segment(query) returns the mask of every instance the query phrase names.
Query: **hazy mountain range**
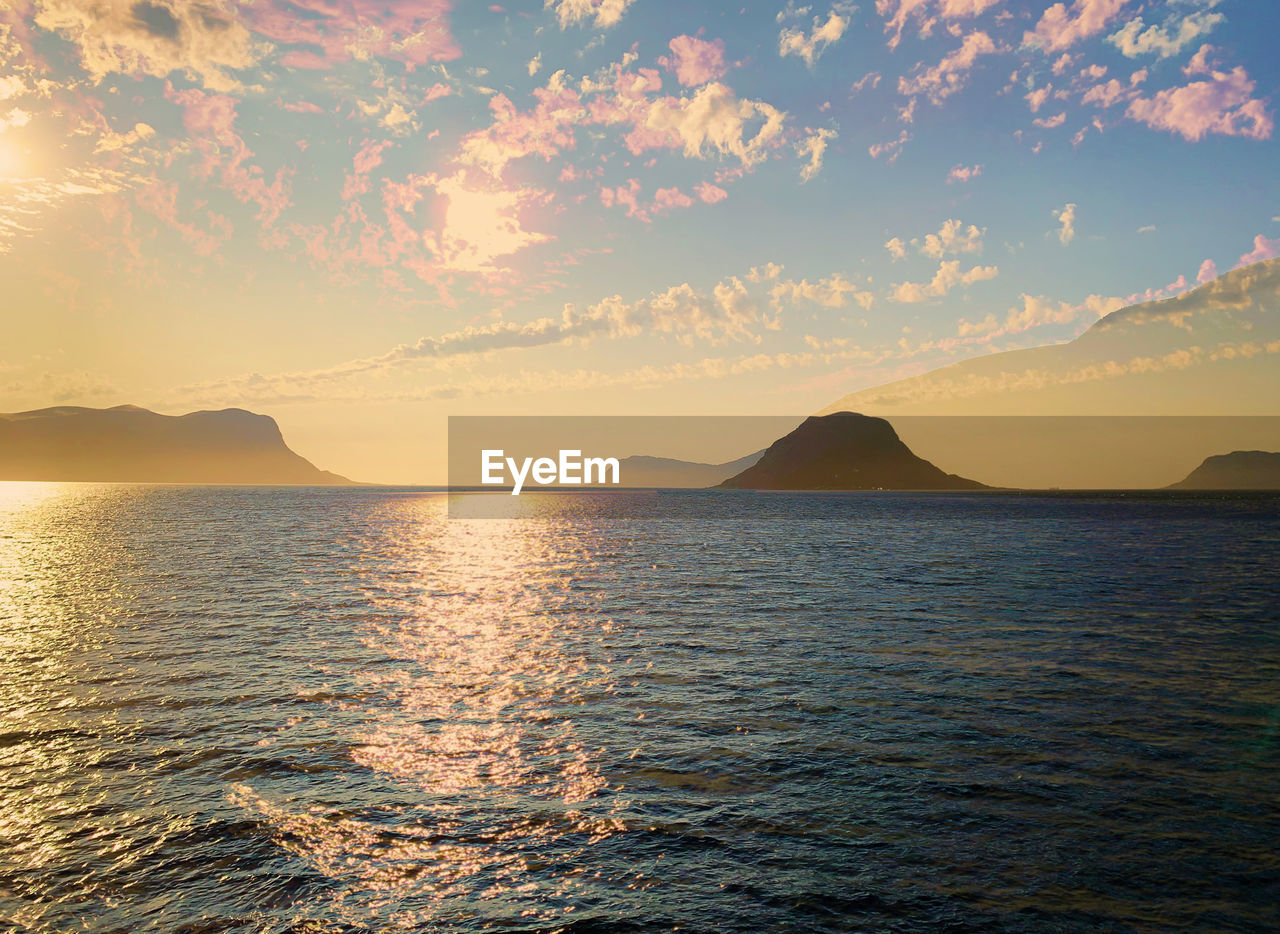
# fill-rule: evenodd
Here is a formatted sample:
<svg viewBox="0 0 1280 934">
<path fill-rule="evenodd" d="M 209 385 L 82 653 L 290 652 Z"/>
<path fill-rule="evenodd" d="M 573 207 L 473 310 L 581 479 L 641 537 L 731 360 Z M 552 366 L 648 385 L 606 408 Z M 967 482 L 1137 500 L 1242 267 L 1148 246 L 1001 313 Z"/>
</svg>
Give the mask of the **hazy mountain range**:
<svg viewBox="0 0 1280 934">
<path fill-rule="evenodd" d="M 844 413 L 840 419 L 811 419 L 765 450 L 717 464 L 638 455 L 623 459 L 624 486 L 697 488 L 721 484 L 760 488 L 976 488 L 984 483 L 1007 487 L 1157 487 L 1175 484 L 1271 485 L 1266 450 L 1280 450 L 1280 258 L 1244 267 L 1172 299 L 1142 303 L 1109 314 L 1069 343 L 991 354 L 845 396 L 818 414 Z M 274 419 L 235 408 L 170 416 L 127 405 L 104 410 L 67 406 L 0 415 L 0 479 L 219 483 L 342 484 L 350 480 L 317 468 L 288 448 Z M 980 337 L 1017 329 L 1019 322 L 988 317 L 968 329 Z M 1229 463 L 1204 457 L 1232 450 Z M 609 445 L 627 433 L 619 428 Z M 892 418 L 856 418 L 852 413 Z"/>
<path fill-rule="evenodd" d="M 1280 258 L 1242 267 L 1174 298 L 1127 306 L 1100 319 L 1080 336 L 1065 343 L 975 357 L 916 376 L 847 394 L 821 412 L 856 411 L 888 417 L 906 415 L 1167 415 L 1280 415 Z M 1003 321 L 992 317 L 969 326 L 979 340 L 985 327 L 1010 330 L 1021 326 L 1016 312 Z M 1040 308 L 1038 314 L 1052 314 L 1052 309 Z"/>
</svg>

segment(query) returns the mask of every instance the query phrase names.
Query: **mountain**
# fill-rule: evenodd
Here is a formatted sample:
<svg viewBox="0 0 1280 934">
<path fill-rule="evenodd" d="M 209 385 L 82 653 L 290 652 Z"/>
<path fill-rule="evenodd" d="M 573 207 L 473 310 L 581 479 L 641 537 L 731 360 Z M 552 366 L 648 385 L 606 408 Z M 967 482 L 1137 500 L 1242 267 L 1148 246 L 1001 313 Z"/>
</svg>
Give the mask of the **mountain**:
<svg viewBox="0 0 1280 934">
<path fill-rule="evenodd" d="M 840 411 L 831 415 L 810 417 L 790 433 L 772 444 L 756 464 L 721 483 L 720 487 L 734 489 L 811 490 L 973 490 L 986 488 L 983 484 L 944 472 L 916 455 L 901 441 L 891 425 L 884 419 Z"/>
<path fill-rule="evenodd" d="M 320 470 L 288 448 L 274 419 L 239 409 L 195 412 L 179 416 L 162 415 L 129 404 L 106 409 L 66 406 L 0 415 L 0 480 L 157 482 L 333 485 L 351 483 L 346 478 Z"/>
<path fill-rule="evenodd" d="M 820 414 L 849 410 L 878 415 L 1171 415 L 1280 415 L 1280 258 L 1236 269 L 1204 285 L 1169 299 L 1132 305 L 1102 317 L 1077 338 L 1062 344 L 987 354 L 908 378 L 852 392 L 821 410 Z M 1012 310 L 1005 321 L 993 316 L 970 329 L 968 340 L 982 340 L 985 324 L 988 336 L 1017 333 L 1026 308 Z"/>
<path fill-rule="evenodd" d="M 1231 453 L 1209 457 L 1183 480 L 1168 488 L 1181 490 L 1280 490 L 1280 453 L 1260 451 L 1235 451 Z"/>
<path fill-rule="evenodd" d="M 736 475 L 759 461 L 765 451 L 762 450 L 723 464 L 711 464 L 685 461 L 671 458 L 637 455 L 624 458 L 620 462 L 620 474 L 623 487 L 693 489 L 710 487 Z"/>
</svg>

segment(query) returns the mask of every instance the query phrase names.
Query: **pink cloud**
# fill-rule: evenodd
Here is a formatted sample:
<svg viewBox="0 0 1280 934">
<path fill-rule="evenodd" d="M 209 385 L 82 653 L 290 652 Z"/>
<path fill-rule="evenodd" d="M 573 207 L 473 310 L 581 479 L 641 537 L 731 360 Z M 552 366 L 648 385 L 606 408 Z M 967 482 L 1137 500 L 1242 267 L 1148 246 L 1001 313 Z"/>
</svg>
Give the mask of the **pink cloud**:
<svg viewBox="0 0 1280 934">
<path fill-rule="evenodd" d="M 714 204 L 724 200 L 729 196 L 726 190 L 708 182 L 703 182 L 695 187 L 695 191 L 699 199 L 707 204 Z"/>
<path fill-rule="evenodd" d="M 1179 294 L 1188 288 L 1189 284 L 1184 275 L 1180 274 L 1177 279 L 1161 288 L 1151 287 L 1142 292 L 1134 293 L 1124 298 L 1122 303 L 1126 306 L 1143 302 L 1147 302 Z"/>
<path fill-rule="evenodd" d="M 680 208 L 686 208 L 692 205 L 695 201 L 689 196 L 673 186 L 673 188 L 660 188 L 656 191 L 652 209 L 657 213 L 665 213 Z"/>
<path fill-rule="evenodd" d="M 1239 259 L 1236 268 L 1258 262 L 1275 258 L 1280 255 L 1280 238 L 1274 239 L 1269 239 L 1260 234 L 1255 237 L 1253 244 L 1254 248 L 1251 252 L 1242 255 Z"/>
<path fill-rule="evenodd" d="M 966 74 L 974 65 L 979 56 L 997 52 L 995 42 L 984 32 L 976 31 L 965 36 L 960 47 L 943 58 L 938 65 L 920 71 L 911 78 L 900 77 L 898 87 L 899 93 L 909 96 L 926 94 L 933 103 L 937 104 L 964 86 Z"/>
<path fill-rule="evenodd" d="M 1196 280 L 1200 284 L 1205 284 L 1217 278 L 1218 272 L 1215 261 L 1211 259 L 1205 259 L 1199 269 Z"/>
<path fill-rule="evenodd" d="M 680 84 L 689 87 L 701 85 L 721 77 L 726 73 L 727 67 L 724 58 L 724 42 L 720 40 L 707 41 L 684 34 L 671 40 L 669 44 L 673 58 L 660 60 L 665 67 L 674 71 Z"/>
<path fill-rule="evenodd" d="M 277 100 L 277 105 L 283 109 L 291 112 L 300 113 L 322 114 L 325 112 L 317 105 L 309 101 L 287 102 L 281 100 Z"/>
<path fill-rule="evenodd" d="M 1126 113 L 1132 119 L 1152 127 L 1180 134 L 1189 141 L 1199 141 L 1208 133 L 1262 140 L 1270 138 L 1274 126 L 1271 114 L 1267 112 L 1264 102 L 1251 97 L 1255 84 L 1241 65 L 1229 72 L 1215 71 L 1204 66 L 1203 70 L 1209 74 L 1209 80 L 1195 81 L 1185 86 L 1159 91 L 1150 98 L 1136 98 L 1130 104 Z M 1201 67 L 1188 66 L 1187 74 L 1200 73 Z"/>
<path fill-rule="evenodd" d="M 461 54 L 450 31 L 449 16 L 454 0 L 408 0 L 401 2 L 370 0 L 264 0 L 253 5 L 242 7 L 254 30 L 282 45 L 302 47 L 289 50 L 282 60 L 283 64 L 303 68 L 322 67 L 358 56 L 372 56 L 400 61 L 412 66 L 456 59 Z"/>
<path fill-rule="evenodd" d="M 1047 52 L 1062 50 L 1101 31 L 1119 12 L 1129 0 L 1074 0 L 1069 10 L 1063 2 L 1056 3 L 1045 10 L 1033 31 L 1024 32 L 1023 45 L 1040 47 Z"/>
<path fill-rule="evenodd" d="M 883 17 L 888 17 L 885 27 L 885 33 L 893 33 L 888 42 L 889 48 L 897 48 L 909 19 L 916 19 L 921 37 L 929 35 L 939 18 L 943 20 L 975 17 L 1003 0 L 876 0 L 876 12 Z"/>
<path fill-rule="evenodd" d="M 956 165 L 949 171 L 947 179 L 948 183 L 958 182 L 962 183 L 967 182 L 981 175 L 982 173 L 983 165 L 979 164 L 971 166 Z"/>
<path fill-rule="evenodd" d="M 199 256 L 209 256 L 215 253 L 221 244 L 230 239 L 234 232 L 229 218 L 208 210 L 209 229 L 203 229 L 191 222 L 180 219 L 178 205 L 178 187 L 175 183 L 155 180 L 137 191 L 136 197 L 137 203 L 180 234 Z"/>
<path fill-rule="evenodd" d="M 1121 101 L 1132 99 L 1138 94 L 1131 86 L 1116 79 L 1112 79 L 1104 83 L 1088 88 L 1082 96 L 1082 103 L 1092 103 L 1104 108 L 1108 108 Z"/>
<path fill-rule="evenodd" d="M 1033 120 L 1033 124 L 1038 127 L 1048 129 L 1056 128 L 1062 126 L 1066 119 L 1066 113 L 1062 112 L 1054 116 L 1046 118 L 1038 118 Z"/>
<path fill-rule="evenodd" d="M 562 84 L 554 83 L 533 92 L 537 102 L 531 110 L 521 111 L 503 94 L 497 94 L 489 101 L 494 120 L 488 128 L 473 132 L 464 137 L 460 145 L 460 162 L 482 167 L 496 177 L 501 176 L 509 162 L 531 155 L 539 155 L 548 161 L 562 151 L 576 146 L 576 127 L 587 120 L 588 112 L 576 90 Z"/>
<path fill-rule="evenodd" d="M 266 182 L 261 168 L 249 161 L 254 154 L 235 131 L 236 100 L 228 95 L 203 92 L 197 89 L 178 91 L 166 81 L 165 97 L 183 108 L 183 122 L 202 161 L 196 170 L 199 178 L 210 179 L 216 175 L 224 188 L 243 203 L 253 202 L 260 208 L 256 218 L 268 227 L 292 204 L 290 196 L 290 172 L 282 167 L 277 171 L 272 184 Z"/>
<path fill-rule="evenodd" d="M 365 139 L 353 159 L 353 170 L 347 174 L 341 196 L 344 201 L 349 201 L 369 191 L 368 173 L 383 162 L 383 152 L 394 143 L 390 140 L 376 141 Z"/>
</svg>

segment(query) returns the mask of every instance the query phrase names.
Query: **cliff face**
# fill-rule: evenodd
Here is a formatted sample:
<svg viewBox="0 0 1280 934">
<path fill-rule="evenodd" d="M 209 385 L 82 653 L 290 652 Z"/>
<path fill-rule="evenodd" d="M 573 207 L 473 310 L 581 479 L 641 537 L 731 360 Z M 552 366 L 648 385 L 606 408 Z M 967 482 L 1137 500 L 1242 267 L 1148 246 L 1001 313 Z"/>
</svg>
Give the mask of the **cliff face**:
<svg viewBox="0 0 1280 934">
<path fill-rule="evenodd" d="M 900 439 L 887 420 L 841 411 L 831 415 L 810 417 L 793 431 L 770 446 L 756 464 L 720 484 L 723 488 L 791 490 L 970 490 L 986 488 L 983 484 L 945 472 L 914 454 Z"/>
<path fill-rule="evenodd" d="M 165 416 L 132 405 L 98 409 L 67 406 L 0 415 L 0 480 L 18 480 L 286 484 L 347 484 L 348 479 L 320 470 L 288 448 L 273 418 L 238 409 L 196 412 L 180 416 Z"/>
<path fill-rule="evenodd" d="M 1173 485 L 1169 489 L 1192 490 L 1280 490 L 1280 453 L 1260 451 L 1236 451 L 1231 453 L 1209 457 L 1183 480 Z"/>
</svg>

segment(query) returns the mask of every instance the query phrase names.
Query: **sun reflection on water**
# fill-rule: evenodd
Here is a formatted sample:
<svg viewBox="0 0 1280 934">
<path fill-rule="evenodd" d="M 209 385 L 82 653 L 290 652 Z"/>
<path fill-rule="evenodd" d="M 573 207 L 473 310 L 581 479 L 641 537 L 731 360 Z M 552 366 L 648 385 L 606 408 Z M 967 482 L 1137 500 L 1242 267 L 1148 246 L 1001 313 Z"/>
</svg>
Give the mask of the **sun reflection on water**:
<svg viewBox="0 0 1280 934">
<path fill-rule="evenodd" d="M 413 573 L 402 575 L 392 592 L 383 579 L 372 599 L 380 611 L 361 634 L 367 647 L 383 655 L 388 663 L 358 674 L 368 697 L 334 702 L 365 724 L 352 738 L 353 780 L 390 782 L 401 790 L 394 804 L 353 814 L 325 803 L 299 809 L 294 802 L 270 801 L 247 784 L 236 787 L 234 800 L 271 820 L 281 844 L 337 884 L 321 897 L 346 920 L 410 926 L 442 919 L 518 912 L 520 916 L 551 918 L 573 909 L 571 894 L 581 873 L 574 856 L 624 830 L 618 814 L 627 804 L 602 773 L 599 752 L 582 737 L 577 715 L 588 695 L 612 690 L 611 667 L 587 659 L 580 646 L 608 632 L 611 624 L 567 604 L 574 566 L 538 522 L 441 520 L 441 500 L 420 502 L 422 539 L 408 544 Z"/>
</svg>

